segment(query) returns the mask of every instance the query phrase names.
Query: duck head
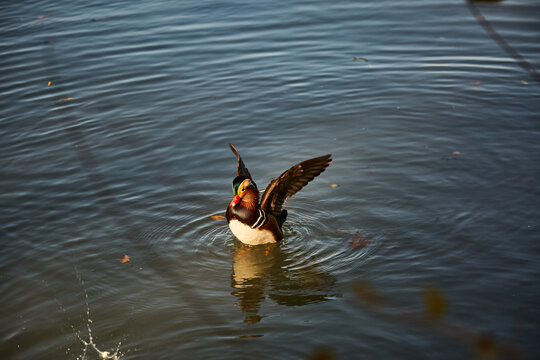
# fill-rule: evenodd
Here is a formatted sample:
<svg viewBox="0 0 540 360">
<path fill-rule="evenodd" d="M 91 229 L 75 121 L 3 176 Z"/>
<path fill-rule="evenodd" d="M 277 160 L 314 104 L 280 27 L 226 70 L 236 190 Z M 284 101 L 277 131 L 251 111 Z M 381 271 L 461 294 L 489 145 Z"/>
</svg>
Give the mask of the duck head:
<svg viewBox="0 0 540 360">
<path fill-rule="evenodd" d="M 258 203 L 258 190 L 255 183 L 247 176 L 237 176 L 233 181 L 233 191 L 234 197 L 230 204 L 235 208 L 240 202 L 249 207 L 255 207 Z"/>
</svg>

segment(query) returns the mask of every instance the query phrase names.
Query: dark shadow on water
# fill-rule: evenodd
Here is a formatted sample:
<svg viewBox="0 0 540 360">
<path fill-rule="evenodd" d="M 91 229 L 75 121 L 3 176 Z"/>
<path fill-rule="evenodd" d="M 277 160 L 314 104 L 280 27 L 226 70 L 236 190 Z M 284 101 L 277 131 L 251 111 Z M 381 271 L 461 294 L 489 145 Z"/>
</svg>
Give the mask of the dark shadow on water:
<svg viewBox="0 0 540 360">
<path fill-rule="evenodd" d="M 488 34 L 499 46 L 503 50 L 536 80 L 540 82 L 540 73 L 517 51 L 497 32 L 488 20 L 484 17 L 475 3 L 499 3 L 499 0 L 466 0 L 467 7 L 475 18 Z"/>
<path fill-rule="evenodd" d="M 233 289 L 232 293 L 238 300 L 238 306 L 245 315 L 245 323 L 257 323 L 264 317 L 259 314 L 260 307 L 266 296 L 280 305 L 289 306 L 301 306 L 329 300 L 340 295 L 333 289 L 336 282 L 335 278 L 314 266 L 304 267 L 295 267 L 288 253 L 279 244 L 273 244 L 254 246 L 248 246 L 236 241 L 232 253 L 233 261 L 232 266 L 231 285 Z"/>
</svg>

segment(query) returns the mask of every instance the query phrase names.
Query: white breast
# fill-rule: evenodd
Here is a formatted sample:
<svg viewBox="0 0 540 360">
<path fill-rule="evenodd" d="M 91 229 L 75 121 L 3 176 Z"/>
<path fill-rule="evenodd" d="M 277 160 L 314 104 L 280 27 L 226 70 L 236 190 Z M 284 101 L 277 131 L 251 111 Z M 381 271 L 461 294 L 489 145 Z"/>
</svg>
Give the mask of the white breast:
<svg viewBox="0 0 540 360">
<path fill-rule="evenodd" d="M 249 245 L 256 245 L 268 243 L 272 243 L 276 242 L 272 233 L 267 230 L 253 229 L 249 226 L 244 224 L 237 220 L 232 220 L 229 222 L 229 226 L 234 235 L 242 242 Z"/>
</svg>

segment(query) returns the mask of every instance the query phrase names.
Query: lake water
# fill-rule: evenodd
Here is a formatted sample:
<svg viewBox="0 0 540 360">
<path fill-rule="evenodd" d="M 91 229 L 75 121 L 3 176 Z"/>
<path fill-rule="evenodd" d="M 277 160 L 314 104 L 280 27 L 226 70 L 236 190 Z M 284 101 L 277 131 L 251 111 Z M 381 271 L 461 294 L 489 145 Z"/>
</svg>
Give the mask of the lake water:
<svg viewBox="0 0 540 360">
<path fill-rule="evenodd" d="M 0 147 L 0 306 L 0 359 L 98 359 L 96 348 L 124 359 L 476 359 L 498 354 L 516 358 L 539 358 L 540 325 L 540 84 L 487 33 L 463 1 L 171 1 L 44 1 L 4 1 L 0 6 Z M 285 203 L 289 213 L 283 242 L 277 246 L 245 247 L 234 238 L 221 216 L 232 197 L 231 184 L 237 165 L 227 143 L 235 143 L 260 188 L 294 163 L 331 152 L 335 161 L 322 175 Z M 535 69 L 540 69 L 540 2 L 523 0 L 476 5 L 495 31 Z"/>
</svg>

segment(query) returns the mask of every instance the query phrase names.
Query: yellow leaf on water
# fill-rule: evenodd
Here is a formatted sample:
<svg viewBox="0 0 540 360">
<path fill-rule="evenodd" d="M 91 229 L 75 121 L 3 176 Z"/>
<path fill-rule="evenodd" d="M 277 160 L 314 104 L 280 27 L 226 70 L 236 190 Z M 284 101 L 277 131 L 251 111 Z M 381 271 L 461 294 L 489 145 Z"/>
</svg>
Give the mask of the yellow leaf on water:
<svg viewBox="0 0 540 360">
<path fill-rule="evenodd" d="M 48 86 L 52 85 L 51 84 L 51 81 L 48 81 L 47 87 Z"/>
<path fill-rule="evenodd" d="M 424 302 L 426 315 L 433 319 L 438 319 L 442 317 L 446 313 L 448 305 L 446 299 L 442 293 L 437 287 L 433 286 L 429 286 L 424 288 L 422 294 Z"/>
<path fill-rule="evenodd" d="M 118 260 L 122 263 L 125 263 L 130 261 L 130 257 L 126 254 L 125 256 L 124 254 L 124 258 Z"/>
<path fill-rule="evenodd" d="M 329 185 L 333 188 L 336 188 L 340 185 L 334 183 L 334 184 Z"/>
<path fill-rule="evenodd" d="M 209 217 L 213 220 L 219 220 L 224 218 L 224 216 L 222 215 L 213 215 Z"/>
<path fill-rule="evenodd" d="M 451 154 L 454 156 L 459 156 L 461 153 L 459 151 L 455 151 Z"/>
<path fill-rule="evenodd" d="M 71 97 L 67 98 L 62 98 L 57 101 L 63 102 L 66 101 L 71 101 L 75 99 Z"/>
</svg>

